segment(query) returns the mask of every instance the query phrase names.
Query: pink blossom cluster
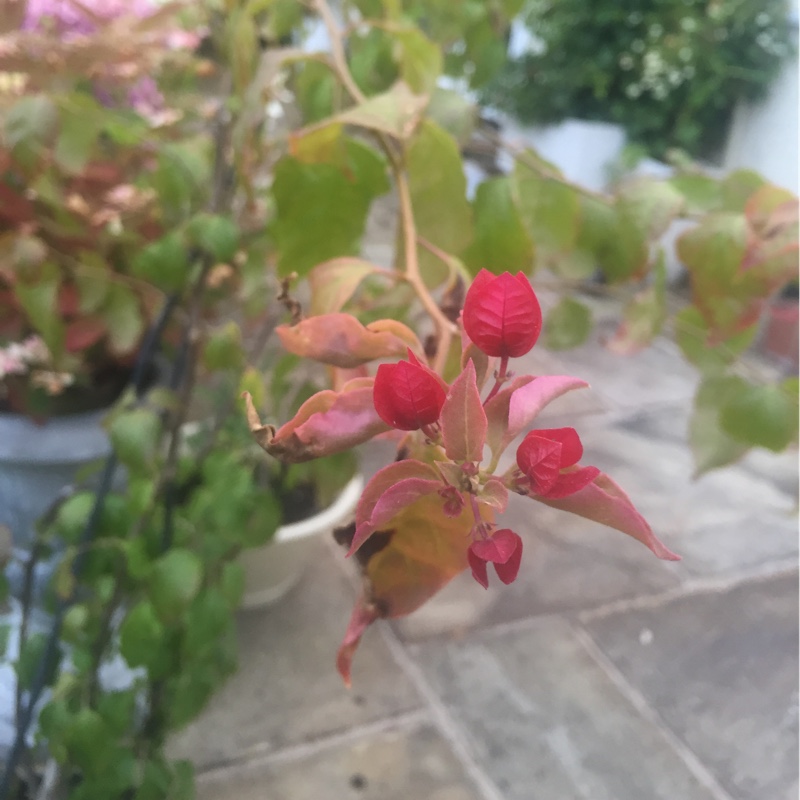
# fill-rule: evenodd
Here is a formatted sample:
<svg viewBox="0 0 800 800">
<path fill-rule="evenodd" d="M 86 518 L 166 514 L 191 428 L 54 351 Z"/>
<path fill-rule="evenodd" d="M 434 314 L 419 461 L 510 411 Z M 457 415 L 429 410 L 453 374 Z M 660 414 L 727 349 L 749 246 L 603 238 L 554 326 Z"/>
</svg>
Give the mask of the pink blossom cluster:
<svg viewBox="0 0 800 800">
<path fill-rule="evenodd" d="M 22 30 L 56 34 L 65 41 L 94 34 L 98 28 L 97 19 L 107 22 L 122 17 L 146 18 L 158 10 L 158 4 L 153 0 L 82 0 L 75 2 L 68 0 L 28 0 Z M 164 99 L 152 77 L 147 76 L 139 79 L 130 88 L 125 99 L 132 108 L 144 116 L 152 117 L 164 108 Z M 202 36 L 202 31 L 186 31 L 175 28 L 163 31 L 163 45 L 170 50 L 193 49 L 198 45 Z M 99 100 L 106 105 L 115 105 L 114 92 L 103 82 L 95 84 L 95 92 Z"/>
<path fill-rule="evenodd" d="M 142 18 L 148 16 L 157 9 L 151 0 L 85 0 L 81 3 L 74 3 L 69 0 L 29 0 L 22 29 L 28 30 L 49 31 L 53 30 L 62 36 L 77 35 L 89 35 L 96 31 L 97 26 L 92 16 L 106 20 L 110 20 L 126 15 Z M 89 14 L 81 10 L 81 4 L 88 10 Z"/>
<path fill-rule="evenodd" d="M 38 336 L 33 335 L 20 342 L 13 342 L 5 347 L 0 347 L 0 379 L 13 374 L 26 374 L 32 366 L 46 364 L 50 359 L 50 354 L 43 340 Z"/>
</svg>

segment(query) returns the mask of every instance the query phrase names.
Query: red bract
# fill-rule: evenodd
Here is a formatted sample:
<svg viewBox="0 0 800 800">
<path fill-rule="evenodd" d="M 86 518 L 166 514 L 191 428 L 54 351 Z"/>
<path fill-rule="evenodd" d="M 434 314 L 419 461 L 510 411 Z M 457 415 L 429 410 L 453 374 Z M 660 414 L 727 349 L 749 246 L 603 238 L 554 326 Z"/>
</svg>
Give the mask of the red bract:
<svg viewBox="0 0 800 800">
<path fill-rule="evenodd" d="M 496 276 L 484 269 L 476 277 L 466 295 L 462 319 L 465 331 L 474 344 L 487 355 L 504 358 L 521 356 L 529 352 L 538 339 L 542 325 L 542 314 L 538 301 L 528 280 L 521 271 L 514 276 L 507 272 Z"/>
<path fill-rule="evenodd" d="M 597 467 L 583 467 L 562 474 L 563 469 L 575 466 L 584 452 L 577 432 L 572 428 L 534 430 L 528 433 L 518 448 L 516 457 L 519 468 L 529 479 L 531 493 L 538 496 L 552 498 L 565 497 L 578 491 L 593 481 L 599 474 Z"/>
<path fill-rule="evenodd" d="M 373 396 L 375 408 L 381 419 L 394 428 L 408 431 L 420 429 L 437 421 L 446 398 L 445 384 L 434 372 L 420 363 L 409 349 L 408 354 L 409 360 L 391 364 L 384 364 L 378 368 L 374 384 Z"/>
<path fill-rule="evenodd" d="M 467 555 L 473 576 L 484 588 L 488 588 L 488 579 L 487 566 L 489 562 L 493 563 L 499 579 L 505 584 L 510 584 L 516 579 L 520 566 L 523 547 L 521 537 L 509 529 L 500 529 L 488 538 L 475 541 L 470 545 Z"/>
</svg>

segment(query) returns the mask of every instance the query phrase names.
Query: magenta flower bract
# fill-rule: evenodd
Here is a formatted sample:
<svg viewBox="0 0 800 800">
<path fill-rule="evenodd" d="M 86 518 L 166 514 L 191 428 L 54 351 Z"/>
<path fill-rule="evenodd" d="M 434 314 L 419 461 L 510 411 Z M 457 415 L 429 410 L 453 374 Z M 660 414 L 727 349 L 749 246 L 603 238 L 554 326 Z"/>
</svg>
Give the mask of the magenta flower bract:
<svg viewBox="0 0 800 800">
<path fill-rule="evenodd" d="M 468 560 L 473 576 L 484 588 L 488 588 L 488 563 L 493 563 L 499 579 L 505 584 L 510 584 L 516 579 L 521 561 L 523 545 L 521 537 L 510 529 L 500 529 L 488 538 L 474 541 L 470 546 L 467 553 Z"/>
<path fill-rule="evenodd" d="M 508 272 L 496 276 L 484 269 L 476 277 L 466 295 L 462 318 L 464 329 L 474 344 L 487 355 L 504 358 L 521 356 L 529 352 L 538 339 L 542 326 L 542 312 L 535 294 L 527 278 L 520 272 L 514 277 Z"/>
</svg>

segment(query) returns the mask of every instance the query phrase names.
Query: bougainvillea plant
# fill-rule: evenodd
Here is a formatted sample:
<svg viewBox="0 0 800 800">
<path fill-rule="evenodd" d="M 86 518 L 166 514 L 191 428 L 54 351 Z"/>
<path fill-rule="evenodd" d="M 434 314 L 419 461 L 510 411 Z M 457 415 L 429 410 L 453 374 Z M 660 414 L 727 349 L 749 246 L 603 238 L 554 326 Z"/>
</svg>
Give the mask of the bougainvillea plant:
<svg viewBox="0 0 800 800">
<path fill-rule="evenodd" d="M 506 509 L 510 492 L 615 528 L 642 542 L 662 560 L 679 558 L 662 544 L 622 489 L 596 467 L 580 465 L 584 448 L 574 428 L 529 430 L 542 410 L 561 395 L 588 385 L 579 378 L 562 375 L 516 375 L 508 369 L 512 359 L 526 355 L 535 344 L 542 328 L 542 314 L 534 291 L 523 273 L 494 275 L 483 269 L 467 291 L 460 317 L 460 360 L 454 379 L 445 381 L 445 369 L 436 370 L 412 330 L 393 319 L 364 326 L 352 315 L 338 313 L 315 316 L 277 330 L 289 350 L 333 366 L 362 369 L 371 361 L 390 358 L 405 350 L 406 359 L 379 365 L 373 378 L 365 373 L 346 382 L 339 391 L 326 390 L 311 397 L 293 419 L 278 429 L 262 425 L 251 399 L 246 397 L 252 431 L 265 450 L 288 461 L 301 461 L 346 450 L 379 435 L 395 439 L 398 447 L 396 460 L 376 473 L 367 484 L 356 510 L 355 524 L 337 533 L 360 563 L 365 579 L 363 596 L 358 600 L 336 661 L 340 672 L 349 684 L 352 657 L 364 631 L 375 619 L 402 616 L 414 611 L 461 571 L 469 567 L 476 581 L 488 589 L 490 563 L 504 585 L 516 580 L 524 549 L 523 534 L 496 523 Z M 509 464 L 504 456 L 519 436 L 526 433 Z"/>
</svg>

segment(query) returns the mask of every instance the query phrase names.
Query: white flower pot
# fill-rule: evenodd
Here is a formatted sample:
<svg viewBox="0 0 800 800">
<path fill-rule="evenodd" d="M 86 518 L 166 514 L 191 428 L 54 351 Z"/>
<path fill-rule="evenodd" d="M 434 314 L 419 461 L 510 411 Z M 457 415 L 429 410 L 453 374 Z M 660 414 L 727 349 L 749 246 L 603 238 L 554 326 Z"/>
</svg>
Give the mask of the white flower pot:
<svg viewBox="0 0 800 800">
<path fill-rule="evenodd" d="M 364 485 L 364 477 L 358 473 L 347 484 L 332 505 L 307 519 L 280 527 L 271 541 L 260 547 L 246 549 L 238 560 L 244 571 L 245 587 L 241 608 L 246 609 L 255 609 L 274 603 L 288 593 L 301 578 L 316 536 L 329 532 L 346 521 L 353 512 L 360 498 Z"/>
<path fill-rule="evenodd" d="M 37 424 L 25 416 L 16 414 L 0 414 L 0 524 L 10 528 L 14 547 L 14 558 L 6 570 L 12 596 L 21 592 L 23 577 L 23 563 L 34 540 L 37 520 L 47 512 L 65 488 L 73 484 L 78 473 L 90 463 L 106 458 L 111 452 L 110 440 L 101 424 L 107 410 L 55 417 L 42 424 Z M 51 561 L 37 565 L 33 592 L 37 598 L 46 585 L 58 558 L 56 553 Z"/>
</svg>

